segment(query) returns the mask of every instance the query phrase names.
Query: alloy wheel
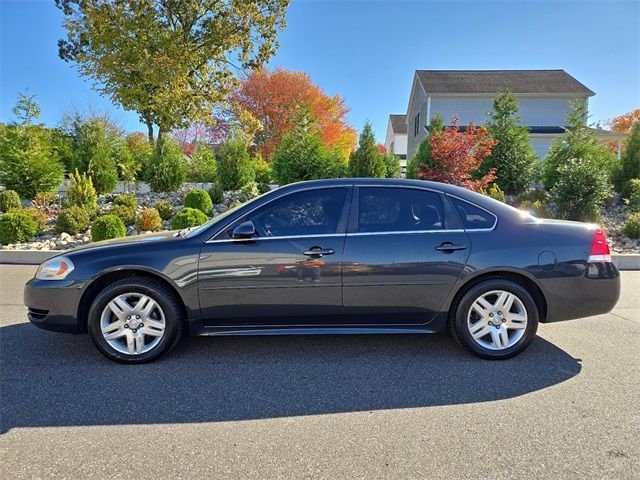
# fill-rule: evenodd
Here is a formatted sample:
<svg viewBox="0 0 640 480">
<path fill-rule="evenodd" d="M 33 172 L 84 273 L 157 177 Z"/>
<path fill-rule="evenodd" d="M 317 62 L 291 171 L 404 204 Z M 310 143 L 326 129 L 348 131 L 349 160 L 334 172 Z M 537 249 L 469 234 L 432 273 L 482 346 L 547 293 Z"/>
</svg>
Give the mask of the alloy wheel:
<svg viewBox="0 0 640 480">
<path fill-rule="evenodd" d="M 165 332 L 166 325 L 164 312 L 157 302 L 145 294 L 131 292 L 118 295 L 108 303 L 101 314 L 100 323 L 100 329 L 103 337 L 110 346 L 121 353 L 132 355 L 138 355 L 149 352 L 159 344 Z"/>
<path fill-rule="evenodd" d="M 502 290 L 493 290 L 482 294 L 473 302 L 467 315 L 467 327 L 471 336 L 478 345 L 491 350 L 504 350 L 516 344 L 524 335 L 527 327 L 528 319 L 527 311 L 521 299 L 516 295 L 510 292 Z"/>
</svg>

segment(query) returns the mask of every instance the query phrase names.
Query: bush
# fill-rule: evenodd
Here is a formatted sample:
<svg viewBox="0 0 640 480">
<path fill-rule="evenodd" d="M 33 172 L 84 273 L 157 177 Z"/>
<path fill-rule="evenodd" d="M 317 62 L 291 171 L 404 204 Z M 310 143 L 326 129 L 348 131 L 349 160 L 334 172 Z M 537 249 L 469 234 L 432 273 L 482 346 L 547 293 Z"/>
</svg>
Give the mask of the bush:
<svg viewBox="0 0 640 480">
<path fill-rule="evenodd" d="M 5 212 L 16 208 L 20 208 L 22 205 L 19 195 L 15 191 L 11 190 L 5 190 L 0 192 L 0 211 Z"/>
<path fill-rule="evenodd" d="M 247 143 L 240 132 L 232 132 L 227 140 L 220 150 L 217 167 L 217 176 L 221 186 L 224 191 L 240 189 L 246 184 L 254 180 L 254 173 L 247 147 Z"/>
<path fill-rule="evenodd" d="M 113 201 L 113 205 L 121 205 L 129 207 L 135 210 L 138 205 L 138 201 L 136 196 L 132 194 L 122 194 L 116 196 Z"/>
<path fill-rule="evenodd" d="M 492 183 L 486 191 L 483 190 L 482 193 L 492 198 L 501 202 L 506 203 L 506 199 L 505 194 L 497 183 Z"/>
<path fill-rule="evenodd" d="M 197 209 L 186 207 L 177 214 L 172 221 L 171 225 L 172 229 L 180 229 L 198 226 L 206 222 L 208 218 L 204 213 Z"/>
<path fill-rule="evenodd" d="M 167 220 L 171 219 L 174 213 L 174 209 L 172 205 L 168 201 L 162 200 L 158 200 L 155 205 L 155 209 L 159 212 L 160 218 L 163 220 Z"/>
<path fill-rule="evenodd" d="M 77 168 L 75 173 L 70 174 L 71 183 L 67 191 L 67 195 L 64 204 L 67 206 L 77 206 L 85 209 L 92 216 L 94 216 L 97 209 L 97 194 L 92 182 L 92 178 L 85 173 L 79 174 Z"/>
<path fill-rule="evenodd" d="M 558 207 L 559 218 L 581 221 L 593 221 L 599 219 L 599 210 L 604 204 L 611 191 L 609 181 L 602 173 L 599 167 L 591 162 L 573 159 L 558 168 L 556 182 L 551 192 L 551 197 Z"/>
<path fill-rule="evenodd" d="M 267 193 L 267 192 L 271 191 L 271 188 L 269 184 L 263 183 L 259 183 L 257 187 L 258 187 L 258 193 L 261 194 Z"/>
<path fill-rule="evenodd" d="M 182 150 L 177 142 L 165 135 L 160 138 L 156 141 L 149 169 L 149 176 L 148 180 L 152 190 L 159 192 L 165 192 L 178 190 L 182 185 L 186 178 L 186 164 Z"/>
<path fill-rule="evenodd" d="M 84 172 L 91 177 L 95 190 L 100 194 L 113 191 L 117 183 L 118 173 L 116 162 L 119 139 L 113 130 L 107 127 L 104 122 L 99 119 L 93 118 L 85 121 L 80 120 L 74 125 L 73 140 L 73 164 L 79 171 Z"/>
<path fill-rule="evenodd" d="M 640 121 L 635 121 L 631 128 L 630 135 L 626 142 L 626 147 L 621 159 L 618 170 L 615 175 L 616 191 L 621 191 L 623 187 L 628 186 L 631 179 L 640 177 Z"/>
<path fill-rule="evenodd" d="M 37 226 L 39 230 L 44 230 L 48 225 L 48 220 L 46 215 L 36 208 L 34 207 L 26 208 L 20 207 L 13 209 L 9 210 L 10 213 L 20 213 L 28 216 L 33 219 Z"/>
<path fill-rule="evenodd" d="M 636 178 L 630 180 L 626 189 L 628 193 L 629 206 L 633 212 L 640 212 L 640 178 Z"/>
<path fill-rule="evenodd" d="M 197 209 L 207 215 L 211 212 L 213 205 L 212 201 L 209 195 L 206 190 L 200 189 L 195 189 L 190 191 L 185 195 L 183 203 L 185 207 Z"/>
<path fill-rule="evenodd" d="M 32 206 L 41 212 L 45 215 L 50 216 L 58 213 L 59 208 L 56 202 L 57 195 L 52 192 L 38 192 L 32 201 Z"/>
<path fill-rule="evenodd" d="M 48 133 L 42 126 L 34 125 L 9 125 L 2 129 L 0 136 L 0 184 L 5 186 L 9 190 L 14 190 L 22 198 L 32 199 L 39 192 L 56 190 L 61 184 L 64 174 L 64 167 L 51 147 Z"/>
<path fill-rule="evenodd" d="M 631 214 L 624 228 L 624 232 L 628 237 L 636 239 L 640 239 L 640 212 Z"/>
<path fill-rule="evenodd" d="M 258 155 L 252 159 L 252 167 L 254 174 L 254 178 L 257 183 L 261 183 L 268 184 L 272 182 L 272 173 L 270 165 L 262 158 L 262 156 Z"/>
<path fill-rule="evenodd" d="M 117 215 L 109 214 L 98 218 L 93 224 L 91 228 L 92 240 L 98 241 L 122 237 L 126 236 L 126 227 L 122 221 Z"/>
<path fill-rule="evenodd" d="M 384 156 L 385 164 L 385 178 L 400 178 L 401 172 L 400 157 L 393 153 L 389 153 Z"/>
<path fill-rule="evenodd" d="M 153 208 L 145 208 L 138 217 L 136 221 L 136 225 L 139 231 L 158 231 L 162 229 L 162 220 L 159 213 L 157 209 Z"/>
<path fill-rule="evenodd" d="M 132 165 L 139 169 L 137 173 L 138 179 L 148 182 L 151 177 L 150 170 L 153 148 L 148 139 L 142 132 L 135 132 L 127 136 L 125 140 L 126 147 L 131 158 L 131 165 Z"/>
<path fill-rule="evenodd" d="M 198 143 L 191 156 L 189 175 L 189 179 L 193 182 L 200 183 L 211 182 L 215 181 L 217 172 L 217 165 L 214 151 L 207 144 Z"/>
<path fill-rule="evenodd" d="M 561 174 L 559 170 L 572 161 L 577 161 L 583 164 L 588 163 L 598 170 L 600 176 L 609 183 L 616 161 L 612 153 L 602 144 L 598 140 L 592 130 L 587 128 L 586 124 L 587 112 L 584 103 L 574 103 L 567 117 L 567 132 L 554 141 L 544 160 L 543 169 L 543 182 L 546 188 L 550 191 L 557 183 Z"/>
<path fill-rule="evenodd" d="M 118 216 L 123 222 L 126 226 L 133 225 L 136 220 L 136 209 L 126 205 L 122 205 L 114 204 L 111 208 L 109 213 Z"/>
<path fill-rule="evenodd" d="M 0 215 L 0 243 L 5 244 L 24 242 L 35 236 L 38 230 L 36 223 L 29 215 L 21 212 L 11 212 Z"/>
<path fill-rule="evenodd" d="M 490 137 L 499 142 L 492 149 L 490 155 L 484 160 L 478 175 L 483 175 L 494 169 L 497 177 L 496 182 L 498 186 L 510 195 L 516 195 L 530 187 L 535 175 L 534 166 L 538 163 L 537 156 L 530 142 L 528 128 L 520 125 L 519 108 L 516 96 L 508 91 L 501 91 L 495 98 L 493 104 L 493 110 L 490 114 L 491 121 L 488 126 Z"/>
<path fill-rule="evenodd" d="M 74 205 L 63 208 L 58 216 L 56 227 L 56 232 L 59 233 L 65 232 L 72 235 L 85 231 L 89 225 L 89 216 L 87 212 L 84 208 Z"/>
<path fill-rule="evenodd" d="M 252 181 L 248 183 L 240 189 L 240 192 L 244 201 L 247 201 L 258 196 L 259 192 L 257 183 Z"/>
<path fill-rule="evenodd" d="M 543 218 L 547 218 L 551 217 L 551 213 L 547 203 L 543 201 L 539 200 L 531 201 L 525 200 L 520 203 L 519 208 L 526 211 L 533 212 L 536 217 Z"/>
<path fill-rule="evenodd" d="M 517 202 L 520 203 L 526 201 L 533 203 L 537 201 L 547 204 L 549 200 L 549 194 L 544 189 L 540 188 L 538 189 L 532 189 L 525 192 L 518 196 Z"/>
<path fill-rule="evenodd" d="M 219 182 L 214 182 L 209 189 L 208 192 L 209 195 L 213 204 L 219 204 L 223 202 L 224 198 L 224 193 L 222 188 Z"/>
<path fill-rule="evenodd" d="M 386 174 L 386 167 L 384 155 L 378 149 L 375 142 L 375 137 L 370 123 L 366 122 L 359 138 L 359 144 L 357 149 L 351 153 L 349 160 L 349 171 L 351 176 L 356 177 L 371 177 L 384 178 Z"/>
</svg>

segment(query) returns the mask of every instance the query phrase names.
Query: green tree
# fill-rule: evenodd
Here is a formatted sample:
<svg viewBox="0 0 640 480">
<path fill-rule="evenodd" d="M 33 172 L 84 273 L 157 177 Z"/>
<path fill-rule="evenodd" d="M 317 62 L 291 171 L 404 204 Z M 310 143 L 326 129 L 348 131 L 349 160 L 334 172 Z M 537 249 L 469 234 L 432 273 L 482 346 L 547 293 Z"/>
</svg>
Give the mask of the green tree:
<svg viewBox="0 0 640 480">
<path fill-rule="evenodd" d="M 246 139 L 243 133 L 237 130 L 235 130 L 229 133 L 227 140 L 221 148 L 219 154 L 217 168 L 217 176 L 221 186 L 224 191 L 233 190 L 238 190 L 254 180 L 254 175 L 248 150 Z"/>
<path fill-rule="evenodd" d="M 209 121 L 214 108 L 220 103 L 237 83 L 236 74 L 241 69 L 256 68 L 266 63 L 277 50 L 277 33 L 285 24 L 285 15 L 289 0 L 256 0 L 250 1 L 216 0 L 54 0 L 65 16 L 66 39 L 58 41 L 60 58 L 78 64 L 80 73 L 95 81 L 97 89 L 128 110 L 136 111 L 147 126 L 149 140 L 154 140 L 154 126 L 158 126 L 158 137 L 176 127 L 186 126 L 189 121 Z"/>
<path fill-rule="evenodd" d="M 198 143 L 195 148 L 191 157 L 190 170 L 190 180 L 197 183 L 215 182 L 217 177 L 217 167 L 215 153 L 211 147 L 203 143 Z"/>
<path fill-rule="evenodd" d="M 567 128 L 564 134 L 554 141 L 544 160 L 543 169 L 543 182 L 548 191 L 554 187 L 559 177 L 559 168 L 572 160 L 589 163 L 602 175 L 609 181 L 615 164 L 615 157 L 606 147 L 598 141 L 592 130 L 587 127 L 588 114 L 585 103 L 577 101 L 572 103 L 571 108 L 567 116 Z"/>
<path fill-rule="evenodd" d="M 388 152 L 384 157 L 385 165 L 385 178 L 400 178 L 401 172 L 400 157 L 392 152 Z"/>
<path fill-rule="evenodd" d="M 138 179 L 148 182 L 151 176 L 150 170 L 151 168 L 151 160 L 153 153 L 153 146 L 148 141 L 145 135 L 141 132 L 135 132 L 128 135 L 125 140 L 126 147 L 132 159 L 132 164 L 139 166 Z"/>
<path fill-rule="evenodd" d="M 272 174 L 278 184 L 283 185 L 294 182 L 307 180 L 339 177 L 344 175 L 346 167 L 341 153 L 337 150 L 328 149 L 322 140 L 320 132 L 315 124 L 315 121 L 308 109 L 303 109 L 295 115 L 294 128 L 285 135 L 274 153 L 272 163 Z"/>
<path fill-rule="evenodd" d="M 367 121 L 364 126 L 359 138 L 358 148 L 351 153 L 349 160 L 349 169 L 351 176 L 357 177 L 385 178 L 386 168 L 384 156 L 377 148 L 375 138 L 371 124 Z"/>
<path fill-rule="evenodd" d="M 165 136 L 158 139 L 155 143 L 149 170 L 149 183 L 152 190 L 158 192 L 166 192 L 178 190 L 186 179 L 187 167 L 183 152 L 179 144 L 169 136 Z"/>
<path fill-rule="evenodd" d="M 61 184 L 64 173 L 64 167 L 51 147 L 50 134 L 42 125 L 35 125 L 31 123 L 39 114 L 40 110 L 33 98 L 21 95 L 14 111 L 21 124 L 13 123 L 3 127 L 0 131 L 0 183 L 7 189 L 14 190 L 23 198 L 32 199 L 39 192 L 46 192 L 55 191 Z"/>
<path fill-rule="evenodd" d="M 494 168 L 497 177 L 496 182 L 506 194 L 517 195 L 528 189 L 533 181 L 535 164 L 538 160 L 535 152 L 530 142 L 528 130 L 526 126 L 520 126 L 519 107 L 516 96 L 511 91 L 501 91 L 493 101 L 493 110 L 490 114 L 491 121 L 488 126 L 490 136 L 499 143 L 492 148 L 490 156 L 485 159 L 479 171 L 480 178 Z"/>
<path fill-rule="evenodd" d="M 432 118 L 429 127 L 429 134 L 423 139 L 415 153 L 411 157 L 407 165 L 407 170 L 406 174 L 407 178 L 414 179 L 420 178 L 418 174 L 424 170 L 435 166 L 431 152 L 431 138 L 443 130 L 444 124 L 442 117 L 437 111 Z"/>
<path fill-rule="evenodd" d="M 629 194 L 629 183 L 631 179 L 640 178 L 640 121 L 635 121 L 631 128 L 630 135 L 626 142 L 626 148 L 614 177 L 616 190 L 627 195 Z"/>
<path fill-rule="evenodd" d="M 92 178 L 93 184 L 98 194 L 112 192 L 116 185 L 118 178 L 118 173 L 116 161 L 118 140 L 106 127 L 101 121 L 92 118 L 76 125 L 73 142 L 73 166 L 81 172 L 85 172 Z"/>
</svg>

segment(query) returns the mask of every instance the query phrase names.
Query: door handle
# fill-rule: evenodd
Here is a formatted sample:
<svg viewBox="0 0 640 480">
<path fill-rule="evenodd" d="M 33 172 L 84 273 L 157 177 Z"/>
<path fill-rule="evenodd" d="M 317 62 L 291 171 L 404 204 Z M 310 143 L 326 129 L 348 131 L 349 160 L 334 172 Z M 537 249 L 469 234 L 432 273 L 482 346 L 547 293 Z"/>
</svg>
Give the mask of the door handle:
<svg viewBox="0 0 640 480">
<path fill-rule="evenodd" d="M 467 249 L 467 245 L 461 244 L 455 244 L 451 242 L 445 242 L 435 248 L 436 250 L 446 252 L 451 252 L 455 251 Z"/>
<path fill-rule="evenodd" d="M 310 256 L 321 257 L 325 255 L 331 255 L 335 253 L 335 250 L 330 248 L 325 249 L 325 248 L 314 246 L 316 247 L 312 247 L 308 250 L 304 251 L 304 255 Z"/>
</svg>

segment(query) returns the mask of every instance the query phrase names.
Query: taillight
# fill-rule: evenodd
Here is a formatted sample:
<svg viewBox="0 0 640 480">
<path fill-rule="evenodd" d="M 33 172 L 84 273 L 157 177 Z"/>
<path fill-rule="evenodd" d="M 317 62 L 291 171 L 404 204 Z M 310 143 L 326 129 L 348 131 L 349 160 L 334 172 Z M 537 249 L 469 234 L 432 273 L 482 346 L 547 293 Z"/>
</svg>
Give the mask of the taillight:
<svg viewBox="0 0 640 480">
<path fill-rule="evenodd" d="M 597 228 L 594 233 L 593 243 L 592 244 L 588 260 L 589 263 L 602 262 L 611 262 L 611 254 L 607 239 L 605 232 L 601 229 Z"/>
</svg>

